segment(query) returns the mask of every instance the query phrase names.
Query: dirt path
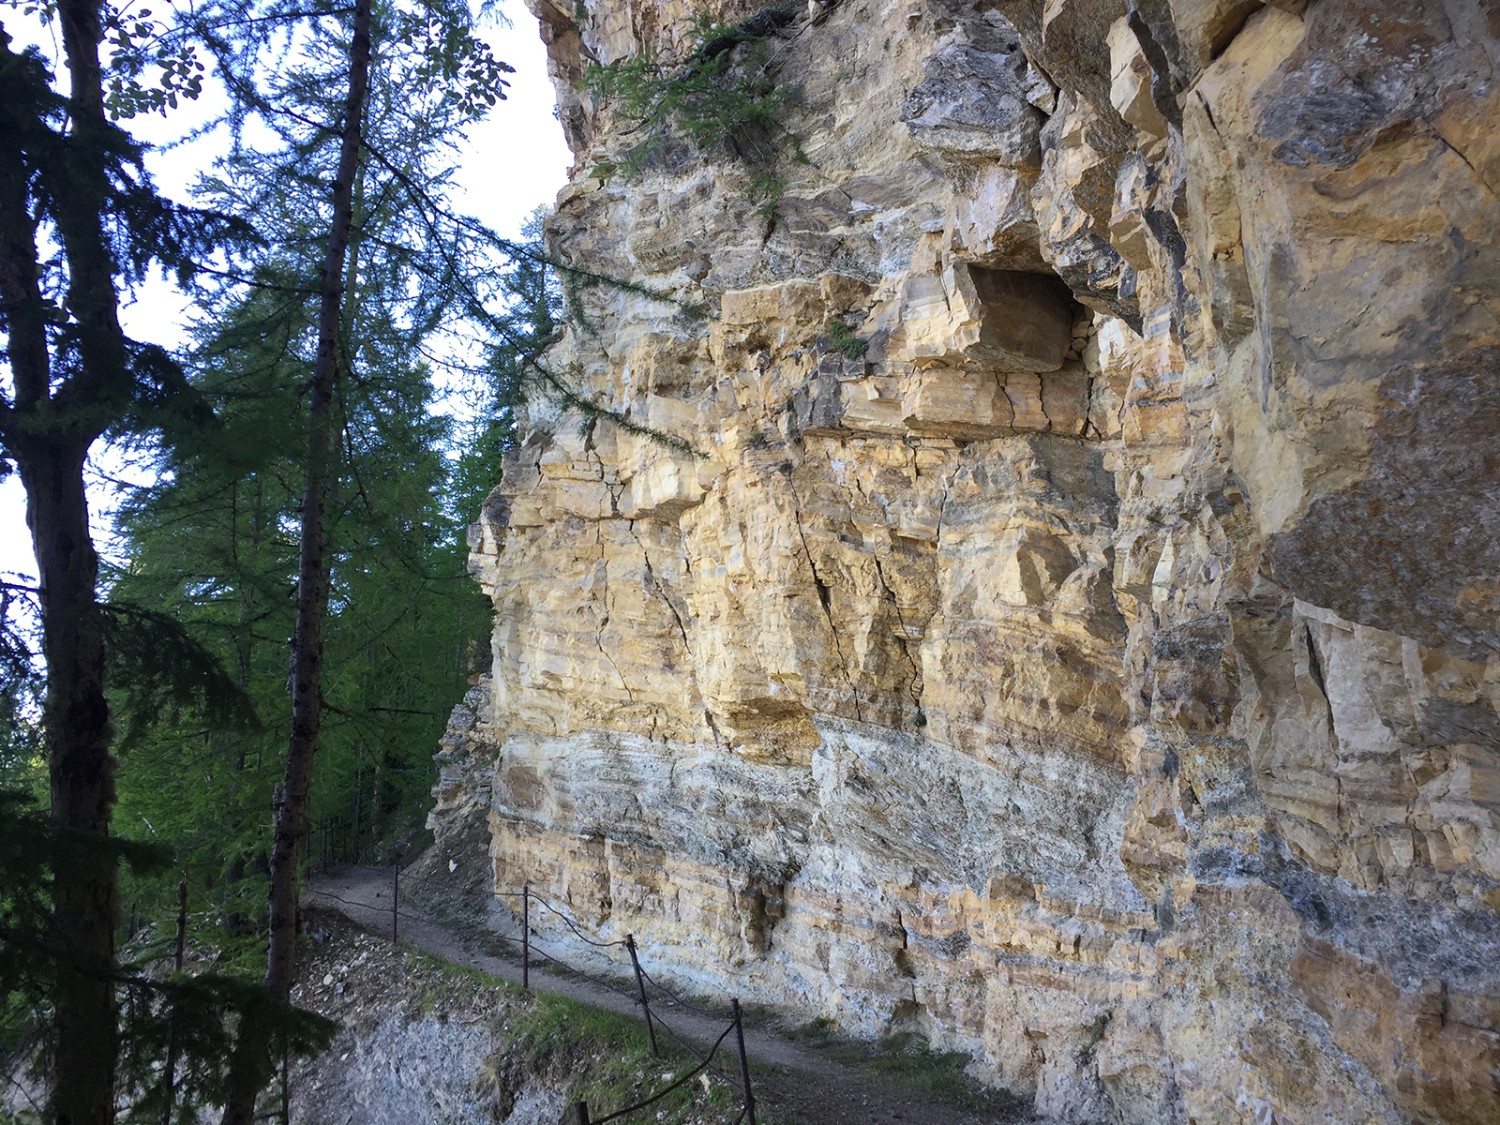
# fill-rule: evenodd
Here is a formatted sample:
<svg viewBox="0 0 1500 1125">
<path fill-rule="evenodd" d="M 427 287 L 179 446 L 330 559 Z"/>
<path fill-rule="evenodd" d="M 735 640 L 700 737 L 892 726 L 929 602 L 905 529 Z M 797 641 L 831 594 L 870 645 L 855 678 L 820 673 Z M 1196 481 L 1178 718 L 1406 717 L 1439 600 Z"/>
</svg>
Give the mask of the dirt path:
<svg viewBox="0 0 1500 1125">
<path fill-rule="evenodd" d="M 811 1125 L 853 1125 L 897 1121 L 926 1125 L 977 1125 L 996 1122 L 1025 1123 L 1037 1120 L 1028 1114 L 978 1112 L 916 1097 L 904 1083 L 835 1055 L 835 1051 L 792 1039 L 750 1017 L 745 1022 L 746 1049 L 752 1059 L 774 1070 L 756 1075 L 755 1084 L 775 1104 Z M 335 910 L 372 933 L 390 935 L 392 927 L 392 876 L 390 871 L 342 866 L 320 872 L 309 883 L 305 899 L 309 905 Z M 492 976 L 519 984 L 523 976 L 519 956 L 487 952 L 482 933 L 462 933 L 422 916 L 421 908 L 403 895 L 397 925 L 398 938 L 434 956 L 453 963 L 473 966 Z M 639 1004 L 622 983 L 619 989 L 588 977 L 543 971 L 534 957 L 530 977 L 531 990 L 555 994 L 622 1014 L 639 1015 Z M 725 1030 L 727 1020 L 706 1018 L 671 1003 L 653 1001 L 652 1007 L 678 1036 L 700 1046 L 710 1044 Z"/>
</svg>

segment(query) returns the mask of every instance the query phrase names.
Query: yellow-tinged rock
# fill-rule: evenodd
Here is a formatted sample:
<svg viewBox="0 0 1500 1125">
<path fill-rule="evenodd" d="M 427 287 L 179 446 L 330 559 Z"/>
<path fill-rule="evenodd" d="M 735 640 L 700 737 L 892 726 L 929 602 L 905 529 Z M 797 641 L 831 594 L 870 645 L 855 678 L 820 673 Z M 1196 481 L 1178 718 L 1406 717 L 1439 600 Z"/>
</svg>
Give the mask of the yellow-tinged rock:
<svg viewBox="0 0 1500 1125">
<path fill-rule="evenodd" d="M 1496 624 L 1500 353 L 1494 94 L 1485 44 L 1498 29 L 1483 5 L 1175 0 L 1138 7 L 1084 0 L 916 6 L 878 2 L 830 6 L 774 43 L 776 77 L 803 95 L 785 123 L 804 147 L 774 218 L 756 214 L 733 154 L 673 149 L 631 185 L 579 173 L 550 226 L 557 254 L 707 308 L 707 321 L 641 293 L 581 292 L 595 332 L 569 331 L 543 360 L 599 405 L 686 442 L 704 458 L 534 397 L 518 418 L 519 441 L 471 536 L 472 566 L 497 611 L 488 713 L 466 707 L 444 751 L 434 826 L 443 833 L 487 809 L 498 889 L 529 880 L 604 938 L 633 932 L 677 983 L 833 1017 L 860 1035 L 918 1027 L 1057 1120 L 1487 1122 L 1496 1118 L 1495 999 L 1500 993 L 1500 627 Z M 581 170 L 637 141 L 573 88 L 585 59 L 689 52 L 689 5 L 595 0 L 577 9 L 539 0 Z M 982 137 L 983 113 L 1004 108 L 1007 134 Z M 747 13 L 716 3 L 703 14 L 732 22 Z"/>
</svg>

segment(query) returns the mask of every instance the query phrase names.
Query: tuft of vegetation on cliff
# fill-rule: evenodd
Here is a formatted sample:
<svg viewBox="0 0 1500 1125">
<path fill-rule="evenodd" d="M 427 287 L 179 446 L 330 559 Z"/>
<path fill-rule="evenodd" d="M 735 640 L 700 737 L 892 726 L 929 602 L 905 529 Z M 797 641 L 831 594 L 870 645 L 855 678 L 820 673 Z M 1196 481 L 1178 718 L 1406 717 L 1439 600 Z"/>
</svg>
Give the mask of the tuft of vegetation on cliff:
<svg viewBox="0 0 1500 1125">
<path fill-rule="evenodd" d="M 584 87 L 593 98 L 608 105 L 622 120 L 629 143 L 618 161 L 601 163 L 595 170 L 599 175 L 621 174 L 630 180 L 664 159 L 671 144 L 686 142 L 695 153 L 708 156 L 720 151 L 743 163 L 752 173 L 745 194 L 772 213 L 785 188 L 781 168 L 785 160 L 804 160 L 800 144 L 785 122 L 796 104 L 797 94 L 779 75 L 777 33 L 794 22 L 794 6 L 770 7 L 734 25 L 717 24 L 699 14 L 694 20 L 686 59 L 674 64 L 648 50 L 607 65 L 591 64 L 584 70 Z"/>
</svg>

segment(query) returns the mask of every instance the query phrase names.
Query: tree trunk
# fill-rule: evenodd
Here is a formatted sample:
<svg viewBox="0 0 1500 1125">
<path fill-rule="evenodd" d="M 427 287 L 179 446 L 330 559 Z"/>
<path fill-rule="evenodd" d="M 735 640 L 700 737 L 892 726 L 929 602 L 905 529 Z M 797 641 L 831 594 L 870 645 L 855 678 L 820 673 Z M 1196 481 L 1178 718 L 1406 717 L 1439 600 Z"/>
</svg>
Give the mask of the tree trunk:
<svg viewBox="0 0 1500 1125">
<path fill-rule="evenodd" d="M 54 1115 L 59 1125 L 102 1125 L 113 1120 L 116 1024 L 113 979 L 118 898 L 115 862 L 106 844 L 115 794 L 113 760 L 109 753 L 109 716 L 104 691 L 104 651 L 95 597 L 97 559 L 88 531 L 88 510 L 83 481 L 83 452 L 58 451 L 53 458 L 25 460 L 19 467 L 28 497 L 28 519 L 40 577 L 47 684 L 45 714 L 53 819 L 64 828 L 84 834 L 84 847 L 64 847 L 55 866 L 54 915 L 60 959 L 54 1013 Z"/>
<path fill-rule="evenodd" d="M 267 998 L 273 1006 L 287 1003 L 295 975 L 300 849 L 307 830 L 308 800 L 322 711 L 320 686 L 323 652 L 322 633 L 330 576 L 325 553 L 325 511 L 334 475 L 335 400 L 341 354 L 340 334 L 346 254 L 352 227 L 353 192 L 361 156 L 361 125 L 367 98 L 370 56 L 371 0 L 355 0 L 348 93 L 345 104 L 338 171 L 333 186 L 333 217 L 320 285 L 319 340 L 311 388 L 306 477 L 301 517 L 297 615 L 291 670 L 292 716 L 287 767 L 272 846 L 268 961 L 265 982 Z M 255 1096 L 275 1074 L 269 1021 L 246 1017 L 236 1045 L 235 1087 L 222 1119 L 225 1125 L 252 1125 Z"/>
<path fill-rule="evenodd" d="M 44 120 L 8 120 L 0 146 L 0 298 L 4 304 L 14 398 L 4 416 L 4 437 L 27 494 L 27 518 L 38 568 L 47 685 L 44 713 L 53 820 L 66 834 L 54 860 L 53 916 L 58 975 L 54 1003 L 52 1118 L 60 1125 L 106 1125 L 114 1120 L 116 1044 L 114 931 L 118 913 L 117 871 L 107 842 L 115 793 L 105 681 L 104 648 L 96 589 L 98 561 L 91 539 L 83 469 L 89 448 L 130 399 L 130 382 L 115 290 L 116 263 L 104 230 L 110 201 L 105 162 L 107 137 L 98 49 L 101 37 L 98 0 L 59 0 L 57 7 L 69 76 L 68 133 L 60 146 Z M 50 315 L 38 286 L 37 224 L 31 212 L 30 176 L 65 179 L 66 190 L 55 192 L 55 232 L 67 270 L 66 306 L 77 347 L 78 365 L 54 387 L 46 325 Z M 8 37 L 0 30 L 0 49 L 11 78 L 22 80 Z M 60 166 L 38 164 L 42 150 L 62 155 Z"/>
</svg>

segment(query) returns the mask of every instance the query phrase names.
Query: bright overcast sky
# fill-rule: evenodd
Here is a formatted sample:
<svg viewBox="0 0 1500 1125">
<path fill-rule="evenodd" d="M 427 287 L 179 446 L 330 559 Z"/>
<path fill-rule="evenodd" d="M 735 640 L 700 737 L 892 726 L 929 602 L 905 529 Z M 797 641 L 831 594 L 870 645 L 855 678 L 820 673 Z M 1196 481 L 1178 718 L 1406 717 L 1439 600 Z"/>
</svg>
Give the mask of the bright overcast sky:
<svg viewBox="0 0 1500 1125">
<path fill-rule="evenodd" d="M 512 25 L 492 28 L 487 35 L 497 56 L 515 68 L 507 99 L 494 108 L 486 121 L 471 129 L 461 159 L 456 207 L 479 218 L 503 235 L 515 236 L 526 217 L 540 205 L 550 204 L 564 182 L 570 158 L 554 113 L 555 100 L 535 19 L 520 0 L 502 0 L 501 9 Z M 34 581 L 34 567 L 24 516 L 24 492 L 13 476 L 0 483 L 0 577 Z M 179 338 L 186 311 L 180 298 L 164 285 L 153 285 L 121 313 L 129 331 L 138 338 L 171 345 Z M 148 160 L 160 189 L 179 199 L 211 157 L 196 149 L 158 151 Z M 191 126 L 191 106 L 182 117 L 154 126 L 142 118 L 128 124 L 141 138 L 161 143 Z M 24 38 L 15 9 L 3 11 L 4 25 L 19 39 Z"/>
</svg>

